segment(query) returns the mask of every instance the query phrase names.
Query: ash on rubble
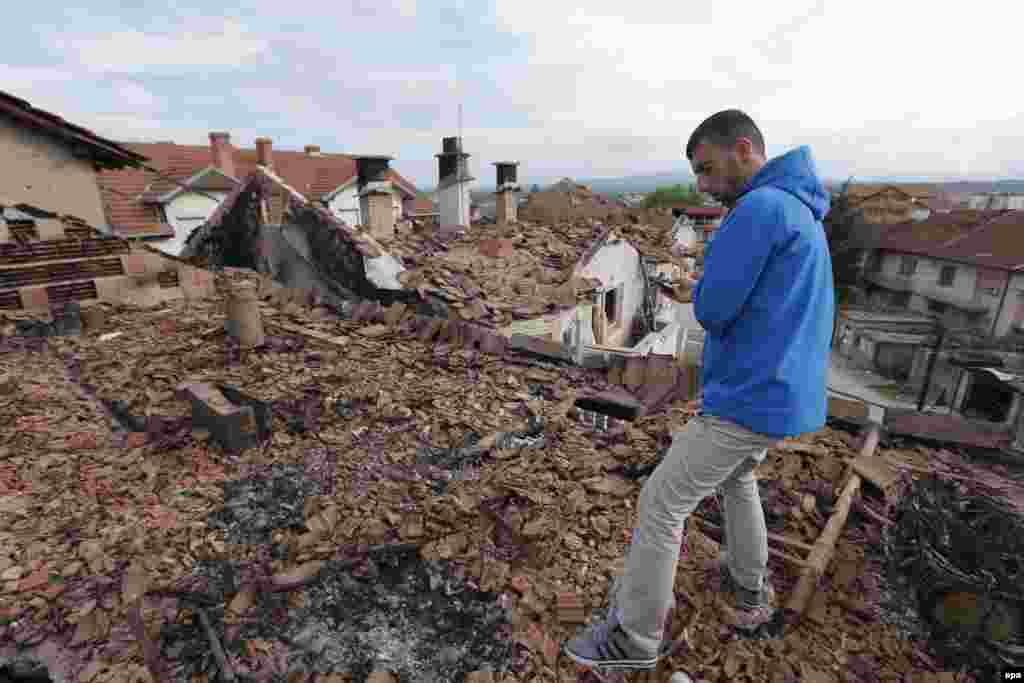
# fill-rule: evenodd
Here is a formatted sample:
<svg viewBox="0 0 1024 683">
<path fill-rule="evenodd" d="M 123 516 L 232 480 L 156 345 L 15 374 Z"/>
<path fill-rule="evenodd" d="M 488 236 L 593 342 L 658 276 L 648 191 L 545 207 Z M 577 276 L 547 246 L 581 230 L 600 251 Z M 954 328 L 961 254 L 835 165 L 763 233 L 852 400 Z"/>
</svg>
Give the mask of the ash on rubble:
<svg viewBox="0 0 1024 683">
<path fill-rule="evenodd" d="M 893 516 L 894 523 L 884 534 L 884 568 L 893 592 L 882 597 L 882 603 L 905 619 L 894 622 L 926 641 L 948 669 L 965 668 L 983 681 L 997 675 L 1000 666 L 1024 666 L 1024 595 L 1021 591 L 1024 567 L 1018 560 L 1024 553 L 1024 518 L 1012 511 L 1004 491 L 988 489 L 971 480 L 949 481 L 938 476 L 917 480 L 912 489 L 900 497 Z"/>
<path fill-rule="evenodd" d="M 304 506 L 307 497 L 325 494 L 323 481 L 308 475 L 304 467 L 277 463 L 266 465 L 253 466 L 243 479 L 223 483 L 224 507 L 211 513 L 207 519 L 209 526 L 224 530 L 226 542 L 236 544 L 259 544 L 269 542 L 272 532 L 276 530 L 301 526 L 304 522 Z"/>
<path fill-rule="evenodd" d="M 224 607 L 207 611 L 239 676 L 285 680 L 302 673 L 350 673 L 356 681 L 363 680 L 375 668 L 389 668 L 404 683 L 445 683 L 462 680 L 467 673 L 478 670 L 512 671 L 517 661 L 506 612 L 493 594 L 482 592 L 460 578 L 458 568 L 447 563 L 422 561 L 413 550 L 369 558 L 353 569 L 344 559 L 326 562 L 317 581 L 301 589 L 301 599 L 290 593 L 260 593 L 251 613 L 240 624 L 223 627 Z M 179 664 L 174 678 L 184 681 L 204 671 L 212 677 L 218 667 L 198 621 L 166 626 L 161 634 L 163 654 Z M 236 582 L 238 569 L 220 571 L 220 579 L 227 584 Z M 229 586 L 211 587 L 218 594 Z"/>
<path fill-rule="evenodd" d="M 496 435 L 494 443 L 486 446 L 481 445 L 482 438 L 477 432 L 470 432 L 464 435 L 462 445 L 454 448 L 436 447 L 424 442 L 417 449 L 416 460 L 417 466 L 449 471 L 451 475 L 447 477 L 435 478 L 432 482 L 432 488 L 436 494 L 443 494 L 451 480 L 474 479 L 491 449 L 506 449 L 539 448 L 544 446 L 546 442 L 543 419 L 538 417 L 531 417 L 528 421 L 527 428 L 519 432 L 502 432 Z"/>
</svg>

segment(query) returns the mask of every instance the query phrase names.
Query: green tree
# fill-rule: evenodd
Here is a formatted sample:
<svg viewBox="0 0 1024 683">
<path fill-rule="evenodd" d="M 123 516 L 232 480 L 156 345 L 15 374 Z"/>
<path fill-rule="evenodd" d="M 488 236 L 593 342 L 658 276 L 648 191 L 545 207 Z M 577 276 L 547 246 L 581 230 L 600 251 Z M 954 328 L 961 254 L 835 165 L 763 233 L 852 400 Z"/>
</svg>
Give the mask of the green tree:
<svg viewBox="0 0 1024 683">
<path fill-rule="evenodd" d="M 644 202 L 645 208 L 655 208 L 673 205 L 680 205 L 699 206 L 703 203 L 700 195 L 693 185 L 676 184 L 676 185 L 659 187 L 653 192 L 646 195 Z"/>
</svg>

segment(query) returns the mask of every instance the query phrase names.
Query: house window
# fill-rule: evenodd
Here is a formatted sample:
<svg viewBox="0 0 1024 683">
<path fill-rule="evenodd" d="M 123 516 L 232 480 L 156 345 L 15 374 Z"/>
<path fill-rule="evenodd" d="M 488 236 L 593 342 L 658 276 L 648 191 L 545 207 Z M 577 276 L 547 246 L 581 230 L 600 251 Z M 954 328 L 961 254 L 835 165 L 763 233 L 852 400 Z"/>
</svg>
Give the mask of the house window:
<svg viewBox="0 0 1024 683">
<path fill-rule="evenodd" d="M 913 275 L 916 271 L 917 263 L 917 258 L 910 256 L 903 256 L 901 260 L 900 269 L 900 274 L 907 276 Z"/>
<path fill-rule="evenodd" d="M 956 266 L 942 266 L 940 273 L 938 285 L 948 287 L 953 285 L 955 278 L 956 270 Z"/>
<path fill-rule="evenodd" d="M 904 309 L 908 307 L 909 305 L 911 294 L 910 292 L 896 292 L 891 295 L 890 302 L 891 307 Z"/>
<path fill-rule="evenodd" d="M 871 254 L 868 268 L 870 273 L 880 273 L 882 269 L 882 256 L 879 251 L 875 251 Z"/>
<path fill-rule="evenodd" d="M 604 297 L 604 315 L 607 322 L 608 326 L 614 326 L 621 323 L 621 304 L 622 284 L 613 290 L 606 291 Z"/>
<path fill-rule="evenodd" d="M 929 301 L 928 306 L 928 311 L 938 314 L 942 314 L 946 312 L 947 308 L 947 304 L 942 302 L 934 301 Z"/>
</svg>

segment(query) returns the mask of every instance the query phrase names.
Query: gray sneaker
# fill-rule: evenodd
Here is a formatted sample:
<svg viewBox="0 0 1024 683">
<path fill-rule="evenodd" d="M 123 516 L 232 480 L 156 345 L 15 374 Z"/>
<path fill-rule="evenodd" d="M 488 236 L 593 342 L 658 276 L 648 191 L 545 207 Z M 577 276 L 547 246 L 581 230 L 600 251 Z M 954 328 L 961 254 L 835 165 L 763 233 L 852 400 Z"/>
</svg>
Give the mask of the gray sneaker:
<svg viewBox="0 0 1024 683">
<path fill-rule="evenodd" d="M 613 611 L 609 618 L 594 622 L 579 635 L 567 641 L 563 646 L 563 652 L 577 664 L 607 670 L 650 670 L 655 668 L 662 653 L 649 653 L 639 647 L 621 627 Z"/>
<path fill-rule="evenodd" d="M 709 569 L 710 573 L 718 575 L 717 589 L 727 599 L 726 616 L 729 623 L 739 630 L 749 633 L 755 631 L 762 625 L 772 621 L 775 613 L 775 593 L 767 575 L 759 591 L 749 590 L 737 583 L 728 568 L 728 554 L 724 550 Z"/>
</svg>

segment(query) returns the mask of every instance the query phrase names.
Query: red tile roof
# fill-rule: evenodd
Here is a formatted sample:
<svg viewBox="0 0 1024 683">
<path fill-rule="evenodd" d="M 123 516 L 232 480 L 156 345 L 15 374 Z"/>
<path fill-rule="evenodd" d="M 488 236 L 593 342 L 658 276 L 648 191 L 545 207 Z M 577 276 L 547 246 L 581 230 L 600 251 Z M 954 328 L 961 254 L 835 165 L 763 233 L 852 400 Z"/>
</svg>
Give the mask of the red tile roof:
<svg viewBox="0 0 1024 683">
<path fill-rule="evenodd" d="M 125 146 L 149 158 L 148 167 L 160 170 L 161 175 L 145 168 L 105 172 L 98 176 L 108 214 L 108 220 L 118 234 L 129 236 L 145 236 L 168 229 L 166 225 L 161 225 L 158 206 L 143 201 L 142 194 L 150 201 L 171 191 L 203 169 L 213 165 L 211 149 L 206 145 L 182 145 L 160 142 L 156 143 L 129 143 Z M 272 153 L 273 171 L 288 184 L 312 200 L 318 200 L 356 177 L 356 165 L 353 157 L 341 154 L 308 155 L 304 152 L 274 149 Z M 257 169 L 256 149 L 239 149 L 232 146 L 236 178 L 242 180 Z M 410 194 L 416 194 L 415 186 L 391 168 L 388 178 Z"/>
<path fill-rule="evenodd" d="M 22 125 L 30 126 L 60 138 L 71 144 L 81 145 L 89 150 L 91 159 L 99 166 L 107 168 L 120 168 L 144 161 L 145 157 L 121 144 L 102 137 L 85 128 L 71 123 L 53 113 L 33 107 L 30 103 L 0 90 L 0 112 L 9 116 Z"/>
<path fill-rule="evenodd" d="M 698 207 L 689 206 L 691 207 L 680 207 L 687 216 L 694 217 L 709 217 L 714 218 L 724 216 L 727 210 L 723 207 L 706 206 Z"/>
<path fill-rule="evenodd" d="M 1012 269 L 1024 268 L 1024 211 L 990 211 L 956 210 L 946 214 L 934 214 L 925 221 L 898 224 L 882 232 L 875 246 L 880 249 L 921 255 L 933 258 L 956 261 L 993 268 Z"/>
<path fill-rule="evenodd" d="M 416 197 L 410 209 L 410 215 L 430 215 L 438 213 L 438 208 L 430 196 L 421 194 Z"/>
<path fill-rule="evenodd" d="M 997 268 L 1015 270 L 1024 269 L 1024 211 L 1005 211 L 969 233 L 945 245 L 942 252 L 944 258 Z"/>
</svg>

